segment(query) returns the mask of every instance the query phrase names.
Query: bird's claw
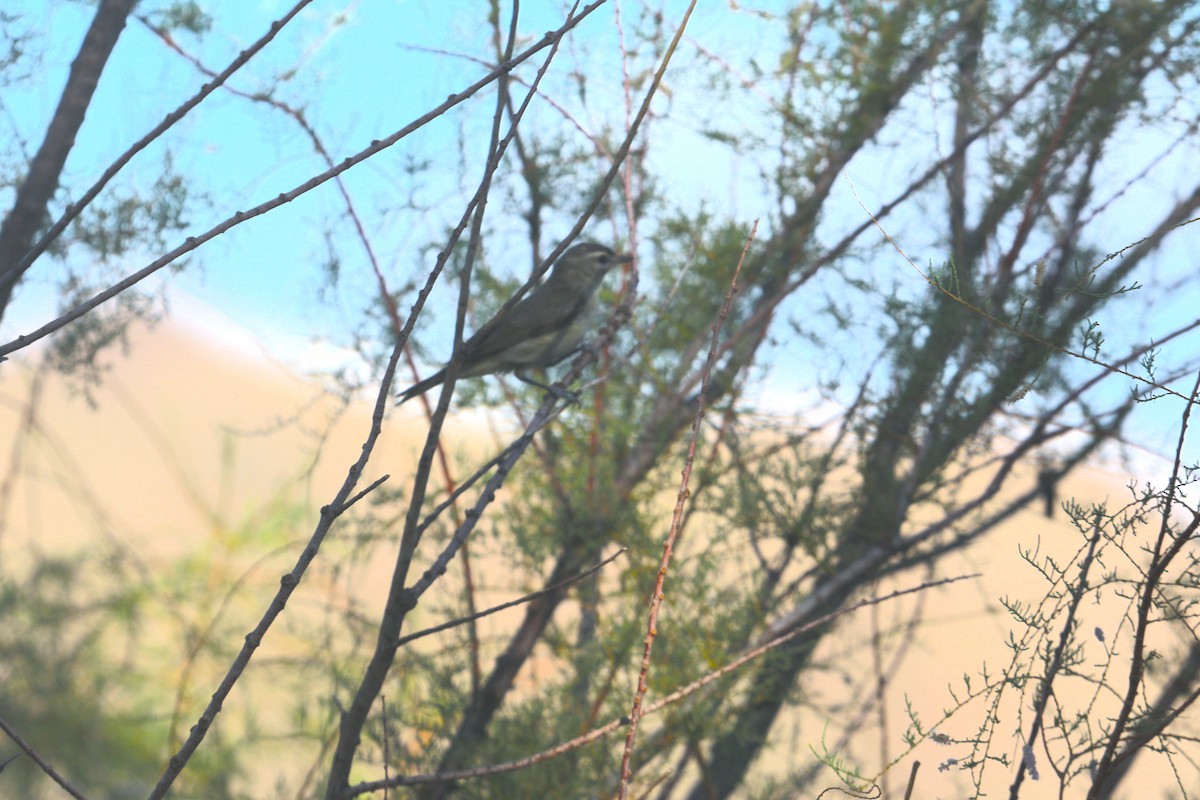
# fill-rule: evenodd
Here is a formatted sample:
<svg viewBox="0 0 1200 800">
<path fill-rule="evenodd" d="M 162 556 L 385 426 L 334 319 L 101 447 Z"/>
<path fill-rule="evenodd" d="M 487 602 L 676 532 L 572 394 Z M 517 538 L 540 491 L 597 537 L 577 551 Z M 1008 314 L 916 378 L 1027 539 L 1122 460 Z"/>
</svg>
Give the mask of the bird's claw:
<svg viewBox="0 0 1200 800">
<path fill-rule="evenodd" d="M 550 393 L 559 400 L 563 401 L 569 405 L 580 405 L 580 397 L 578 393 L 556 386 L 549 386 Z"/>
</svg>

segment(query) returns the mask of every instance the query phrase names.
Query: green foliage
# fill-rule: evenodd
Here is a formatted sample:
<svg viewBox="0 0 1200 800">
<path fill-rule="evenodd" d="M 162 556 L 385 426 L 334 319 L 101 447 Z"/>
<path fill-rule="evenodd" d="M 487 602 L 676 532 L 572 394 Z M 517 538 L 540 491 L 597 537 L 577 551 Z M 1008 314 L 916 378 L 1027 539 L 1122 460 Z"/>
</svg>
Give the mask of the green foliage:
<svg viewBox="0 0 1200 800">
<path fill-rule="evenodd" d="M 853 765 L 837 754 L 828 749 L 824 732 L 821 739 L 820 749 L 810 746 L 815 757 L 835 774 L 838 781 L 842 783 L 853 793 L 865 794 L 873 784 L 861 773 L 860 768 Z"/>
<path fill-rule="evenodd" d="M 169 157 L 163 165 L 161 173 L 143 195 L 135 190 L 124 196 L 107 195 L 87 208 L 72 229 L 72 238 L 68 243 L 84 247 L 95 257 L 106 262 L 125 256 L 136 249 L 144 251 L 162 250 L 167 243 L 169 234 L 177 234 L 188 228 L 187 208 L 192 199 L 185 177 L 176 173 Z"/>
<path fill-rule="evenodd" d="M 50 366 L 66 376 L 77 379 L 76 389 L 91 400 L 91 388 L 100 385 L 103 376 L 111 367 L 111 348 L 117 344 L 127 353 L 132 327 L 137 324 L 153 324 L 159 320 L 158 305 L 154 298 L 140 293 L 126 293 L 119 296 L 103 311 L 83 317 L 54 341 L 48 356 Z M 68 276 L 60 289 L 60 295 L 64 308 L 70 308 L 92 297 L 100 288 L 93 284 L 84 283 L 74 276 Z"/>
<path fill-rule="evenodd" d="M 166 31 L 184 31 L 198 35 L 209 32 L 212 27 L 212 17 L 197 3 L 190 0 L 183 0 L 179 2 L 172 2 L 164 7 L 150 10 L 148 16 L 155 28 Z"/>
<path fill-rule="evenodd" d="M 32 34 L 21 26 L 21 17 L 0 10 L 0 86 L 11 85 L 27 79 L 29 73 L 17 68 L 28 54 L 28 47 Z M 5 186 L 10 184 L 5 180 Z"/>
<path fill-rule="evenodd" d="M 151 596 L 128 557 L 115 552 L 97 564 L 74 558 L 42 558 L 22 578 L 7 577 L 0 588 L 0 611 L 7 623 L 0 630 L 0 660 L 5 666 L 5 679 L 0 690 L 0 702 L 6 719 L 71 782 L 84 781 L 90 796 L 119 797 L 160 770 L 162 761 L 162 710 L 171 693 L 159 674 L 148 673 L 136 653 L 148 630 L 157 626 L 150 617 Z M 180 797 L 231 798 L 229 786 L 238 773 L 235 764 L 218 744 L 198 762 Z M 61 791 L 28 759 L 19 759 L 3 771 L 5 793 L 29 798 L 58 797 Z"/>
</svg>

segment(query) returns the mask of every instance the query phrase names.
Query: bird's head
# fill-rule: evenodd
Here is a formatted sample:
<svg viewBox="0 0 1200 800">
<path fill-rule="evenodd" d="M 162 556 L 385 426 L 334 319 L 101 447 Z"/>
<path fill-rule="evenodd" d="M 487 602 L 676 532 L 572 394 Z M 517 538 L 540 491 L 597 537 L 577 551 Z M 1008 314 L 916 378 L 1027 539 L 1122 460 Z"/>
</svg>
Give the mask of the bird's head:
<svg viewBox="0 0 1200 800">
<path fill-rule="evenodd" d="M 553 271 L 554 276 L 570 277 L 571 282 L 581 281 L 588 283 L 597 282 L 614 266 L 632 261 L 632 255 L 618 255 L 611 249 L 603 245 L 587 242 L 572 246 L 558 260 Z"/>
</svg>

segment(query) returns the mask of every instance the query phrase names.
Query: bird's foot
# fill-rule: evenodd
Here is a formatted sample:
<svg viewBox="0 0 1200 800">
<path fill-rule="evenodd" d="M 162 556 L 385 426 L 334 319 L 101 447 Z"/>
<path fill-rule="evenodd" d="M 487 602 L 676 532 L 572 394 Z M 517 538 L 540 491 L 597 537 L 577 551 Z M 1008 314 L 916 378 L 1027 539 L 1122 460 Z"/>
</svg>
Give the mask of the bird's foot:
<svg viewBox="0 0 1200 800">
<path fill-rule="evenodd" d="M 549 393 L 558 399 L 563 401 L 570 405 L 580 405 L 580 397 L 578 393 L 553 385 L 548 387 Z"/>
<path fill-rule="evenodd" d="M 579 404 L 580 400 L 579 395 L 557 385 L 549 385 L 535 380 L 519 372 L 514 372 L 515 377 L 524 382 L 542 389 L 559 400 L 565 401 L 569 404 Z"/>
</svg>

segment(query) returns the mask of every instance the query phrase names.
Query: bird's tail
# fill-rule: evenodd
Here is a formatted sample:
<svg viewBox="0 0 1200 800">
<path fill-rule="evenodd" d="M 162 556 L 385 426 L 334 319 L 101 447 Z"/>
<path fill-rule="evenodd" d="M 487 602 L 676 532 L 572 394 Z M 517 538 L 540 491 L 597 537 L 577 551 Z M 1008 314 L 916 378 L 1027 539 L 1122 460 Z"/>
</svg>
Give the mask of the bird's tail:
<svg viewBox="0 0 1200 800">
<path fill-rule="evenodd" d="M 401 405 L 411 399 L 418 396 L 439 385 L 444 381 L 445 374 L 445 370 L 443 369 L 408 388 L 398 396 L 397 405 Z"/>
</svg>

